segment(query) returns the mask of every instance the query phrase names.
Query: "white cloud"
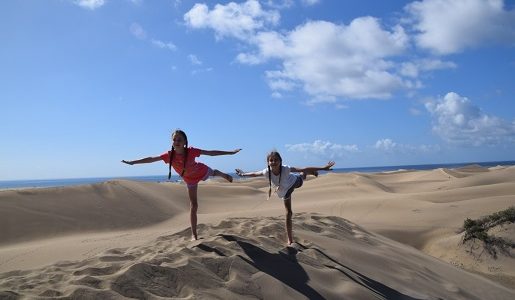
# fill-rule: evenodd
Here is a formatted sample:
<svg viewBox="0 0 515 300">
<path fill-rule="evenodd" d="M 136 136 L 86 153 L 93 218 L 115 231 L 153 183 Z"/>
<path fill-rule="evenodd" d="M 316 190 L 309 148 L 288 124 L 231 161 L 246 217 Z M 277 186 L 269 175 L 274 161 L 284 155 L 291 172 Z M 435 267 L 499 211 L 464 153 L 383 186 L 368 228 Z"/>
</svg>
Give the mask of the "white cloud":
<svg viewBox="0 0 515 300">
<path fill-rule="evenodd" d="M 466 48 L 484 45 L 493 42 L 513 44 L 515 40 L 515 10 L 505 10 L 503 0 L 424 0 L 410 3 L 405 8 L 417 34 L 415 38 L 418 46 L 435 52 L 439 54 L 447 54 L 459 52 Z"/>
<path fill-rule="evenodd" d="M 368 147 L 364 150 L 361 150 L 356 144 L 342 145 L 333 143 L 328 141 L 316 140 L 311 143 L 287 144 L 285 146 L 288 151 L 331 158 L 348 156 L 352 154 L 361 153 L 377 155 L 379 150 L 383 154 L 410 155 L 433 154 L 441 151 L 441 147 L 438 145 L 429 145 L 423 144 L 419 145 L 401 144 L 398 143 L 389 138 L 385 138 L 377 141 L 372 147 Z M 375 152 L 368 152 L 372 150 Z"/>
<path fill-rule="evenodd" d="M 292 0 L 269 0 L 265 2 L 263 0 L 262 2 L 266 4 L 264 5 L 278 9 L 283 9 L 292 7 L 294 5 L 294 1 Z"/>
<path fill-rule="evenodd" d="M 395 90 L 404 88 L 409 84 L 395 73 L 394 63 L 386 59 L 400 54 L 407 48 L 408 38 L 401 27 L 396 27 L 391 31 L 383 30 L 377 19 L 370 17 L 354 19 L 348 26 L 340 25 L 323 21 L 310 21 L 298 27 L 292 31 L 281 34 L 277 32 L 258 32 L 251 42 L 257 47 L 257 52 L 252 54 L 246 54 L 246 58 L 253 57 L 253 62 L 277 59 L 282 60 L 282 69 L 266 73 L 269 83 L 279 80 L 301 84 L 306 92 L 314 97 L 363 98 L 377 98 L 382 99 L 390 97 Z M 247 61 L 239 59 L 243 64 Z"/>
<path fill-rule="evenodd" d="M 271 89 L 275 91 L 291 91 L 295 86 L 296 88 L 296 83 L 293 81 L 286 79 L 284 79 L 285 77 L 282 72 L 278 71 L 268 71 L 265 73 L 268 81 L 268 83 Z"/>
<path fill-rule="evenodd" d="M 191 54 L 187 56 L 189 57 L 188 58 L 193 65 L 202 65 L 202 61 L 199 59 L 198 58 L 196 55 Z"/>
<path fill-rule="evenodd" d="M 412 41 L 401 25 L 385 28 L 378 19 L 371 17 L 362 17 L 354 19 L 348 24 L 338 24 L 326 21 L 308 21 L 291 30 L 276 31 L 270 28 L 278 23 L 279 17 L 278 11 L 263 9 L 257 0 L 249 0 L 240 4 L 232 2 L 225 5 L 216 4 L 211 10 L 206 4 L 196 4 L 184 16 L 185 23 L 193 28 L 208 28 L 213 29 L 217 38 L 228 37 L 235 38 L 244 43 L 238 45 L 242 49 L 235 59 L 241 64 L 253 65 L 275 62 L 275 69 L 266 71 L 265 77 L 273 95 L 281 95 L 286 91 L 302 91 L 309 95 L 308 105 L 327 103 L 338 105 L 342 100 L 357 99 L 388 99 L 400 91 L 412 92 L 423 87 L 420 77 L 425 73 L 437 70 L 456 68 L 456 63 L 434 58 L 417 58 L 404 62 Z M 269 6 L 287 2 L 268 1 L 263 4 Z"/>
<path fill-rule="evenodd" d="M 130 32 L 137 38 L 142 40 L 146 39 L 146 37 L 147 35 L 145 30 L 137 23 L 132 23 L 130 27 Z"/>
<path fill-rule="evenodd" d="M 93 10 L 102 6 L 106 3 L 105 2 L 104 0 L 76 0 L 75 3 L 81 7 Z"/>
<path fill-rule="evenodd" d="M 373 148 L 381 151 L 389 153 L 416 154 L 434 152 L 440 151 L 440 145 L 424 145 L 426 144 L 418 145 L 400 144 L 395 142 L 389 138 L 384 138 L 386 139 L 381 139 L 376 142 L 373 146 Z"/>
<path fill-rule="evenodd" d="M 176 45 L 171 42 L 165 42 L 158 40 L 152 39 L 152 44 L 162 49 L 167 49 L 173 51 L 177 50 L 177 49 Z"/>
<path fill-rule="evenodd" d="M 290 144 L 285 145 L 288 151 L 296 152 L 300 152 L 320 155 L 325 156 L 335 157 L 344 155 L 346 153 L 350 153 L 359 152 L 359 149 L 357 145 L 345 145 L 335 144 L 327 141 L 317 140 L 312 143 L 308 143 Z"/>
<path fill-rule="evenodd" d="M 438 59 L 420 59 L 410 62 L 405 62 L 400 64 L 400 74 L 407 77 L 417 78 L 420 74 L 422 72 L 444 69 L 453 69 L 457 67 L 455 63 L 447 61 L 443 61 Z"/>
<path fill-rule="evenodd" d="M 390 139 L 386 138 L 387 139 L 382 139 L 377 141 L 374 146 L 374 148 L 386 151 L 390 151 L 394 149 L 397 145 L 397 144 Z"/>
<path fill-rule="evenodd" d="M 469 99 L 451 91 L 437 102 L 430 102 L 426 103 L 426 108 L 431 114 L 433 118 L 433 131 L 447 142 L 466 145 L 475 145 L 473 146 L 500 144 L 505 142 L 512 143 L 515 141 L 515 121 L 510 122 L 494 116 L 487 115 L 478 107 L 471 103 Z"/>
<path fill-rule="evenodd" d="M 279 19 L 279 14 L 275 11 L 269 11 L 263 10 L 259 2 L 255 0 L 249 0 L 241 4 L 231 2 L 226 5 L 216 4 L 212 10 L 205 4 L 195 4 L 191 10 L 184 15 L 184 20 L 186 24 L 194 28 L 210 28 L 214 30 L 217 38 L 230 37 L 235 37 L 239 39 L 245 39 L 254 34 L 256 30 L 262 29 L 269 25 L 274 25 L 278 23 Z"/>
</svg>

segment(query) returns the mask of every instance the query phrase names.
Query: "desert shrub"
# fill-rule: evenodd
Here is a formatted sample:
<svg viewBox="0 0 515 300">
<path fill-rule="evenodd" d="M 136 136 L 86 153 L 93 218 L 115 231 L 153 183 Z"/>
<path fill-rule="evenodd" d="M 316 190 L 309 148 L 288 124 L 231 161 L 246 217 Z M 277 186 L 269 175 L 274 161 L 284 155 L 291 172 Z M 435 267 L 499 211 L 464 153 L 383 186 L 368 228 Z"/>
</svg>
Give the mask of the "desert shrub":
<svg viewBox="0 0 515 300">
<path fill-rule="evenodd" d="M 511 241 L 489 235 L 488 230 L 496 226 L 502 226 L 502 225 L 515 222 L 515 205 L 505 210 L 494 213 L 476 220 L 474 220 L 467 218 L 464 222 L 463 229 L 465 233 L 463 239 L 463 243 L 468 241 L 477 239 L 483 243 L 486 251 L 495 258 L 497 258 L 497 249 L 506 255 L 510 255 L 510 249 L 515 248 L 515 244 Z"/>
</svg>

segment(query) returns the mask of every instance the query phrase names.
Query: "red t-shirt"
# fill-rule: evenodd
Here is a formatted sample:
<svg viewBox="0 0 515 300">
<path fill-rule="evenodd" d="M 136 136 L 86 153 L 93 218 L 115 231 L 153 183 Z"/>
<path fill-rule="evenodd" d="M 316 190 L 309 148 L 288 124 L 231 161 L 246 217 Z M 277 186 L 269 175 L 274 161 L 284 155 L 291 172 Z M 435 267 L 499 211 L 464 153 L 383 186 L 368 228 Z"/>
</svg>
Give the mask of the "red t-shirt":
<svg viewBox="0 0 515 300">
<path fill-rule="evenodd" d="M 195 158 L 200 156 L 201 150 L 193 147 L 189 147 L 187 153 L 187 159 L 186 164 L 185 171 L 182 177 L 185 182 L 189 184 L 195 184 L 201 181 L 206 175 L 208 171 L 208 168 L 205 164 L 195 161 Z M 173 157 L 172 166 L 176 172 L 181 175 L 184 167 L 184 155 L 180 154 L 175 151 Z M 160 156 L 163 161 L 167 164 L 169 164 L 170 159 L 168 150 Z"/>
</svg>

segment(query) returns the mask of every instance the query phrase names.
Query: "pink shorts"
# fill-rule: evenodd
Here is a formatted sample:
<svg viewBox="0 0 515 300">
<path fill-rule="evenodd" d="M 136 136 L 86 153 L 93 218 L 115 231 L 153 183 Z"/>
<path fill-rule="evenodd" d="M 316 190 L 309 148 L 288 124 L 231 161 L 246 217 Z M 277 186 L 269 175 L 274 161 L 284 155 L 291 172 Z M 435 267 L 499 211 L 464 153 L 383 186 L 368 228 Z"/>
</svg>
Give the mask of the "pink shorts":
<svg viewBox="0 0 515 300">
<path fill-rule="evenodd" d="M 205 181 L 206 180 L 211 176 L 213 175 L 214 171 L 209 167 L 207 167 L 207 171 L 205 175 L 201 180 L 201 181 Z M 196 183 L 187 183 L 187 188 L 191 188 L 196 187 L 198 186 L 198 182 Z"/>
</svg>

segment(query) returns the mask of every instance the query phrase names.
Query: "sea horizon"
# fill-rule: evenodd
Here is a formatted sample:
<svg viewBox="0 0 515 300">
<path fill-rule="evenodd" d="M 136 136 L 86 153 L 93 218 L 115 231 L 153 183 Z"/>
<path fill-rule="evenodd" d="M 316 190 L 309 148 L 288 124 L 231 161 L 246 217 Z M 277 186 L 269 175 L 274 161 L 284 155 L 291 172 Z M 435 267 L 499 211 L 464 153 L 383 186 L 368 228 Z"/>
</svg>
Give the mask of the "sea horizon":
<svg viewBox="0 0 515 300">
<path fill-rule="evenodd" d="M 169 181 L 166 174 L 161 175 L 127 176 L 94 177 L 74 178 L 35 179 L 0 180 L 0 190 L 34 188 L 45 188 L 71 186 L 100 183 L 115 180 L 131 180 L 147 182 L 177 182 L 181 181 L 180 175 L 172 175 Z M 343 173 L 356 172 L 371 173 L 384 172 L 402 170 L 428 170 L 442 168 L 458 168 L 470 165 L 479 165 L 483 167 L 508 166 L 515 165 L 515 159 L 508 161 L 467 162 L 457 163 L 425 164 L 398 165 L 378 166 L 339 168 L 335 168 L 330 172 Z M 241 179 L 234 173 L 228 173 L 238 180 Z"/>
</svg>

